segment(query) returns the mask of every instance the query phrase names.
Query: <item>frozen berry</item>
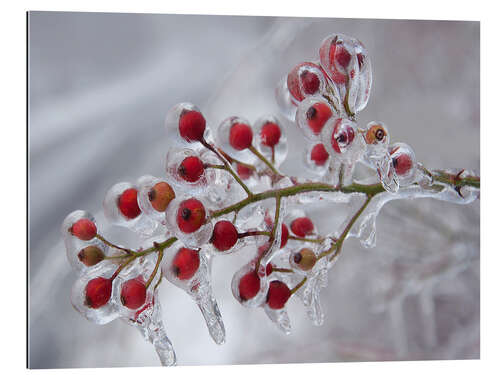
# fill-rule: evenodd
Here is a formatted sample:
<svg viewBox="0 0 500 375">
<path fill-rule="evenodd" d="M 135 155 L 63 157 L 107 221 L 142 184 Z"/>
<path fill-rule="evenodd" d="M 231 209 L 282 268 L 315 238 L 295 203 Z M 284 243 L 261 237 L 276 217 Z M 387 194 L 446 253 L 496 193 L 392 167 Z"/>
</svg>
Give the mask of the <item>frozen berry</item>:
<svg viewBox="0 0 500 375">
<path fill-rule="evenodd" d="M 232 147 L 237 150 L 243 150 L 248 148 L 252 145 L 253 133 L 251 128 L 249 125 L 242 123 L 236 123 L 231 126 L 229 137 L 229 142 Z"/>
<path fill-rule="evenodd" d="M 270 247 L 271 243 L 270 242 L 266 242 L 266 243 L 258 247 L 258 255 L 259 257 L 263 255 Z"/>
<path fill-rule="evenodd" d="M 194 156 L 189 156 L 184 159 L 181 163 L 178 169 L 179 176 L 185 180 L 189 182 L 195 182 L 199 180 L 204 171 L 204 166 L 202 161 L 198 157 Z"/>
<path fill-rule="evenodd" d="M 405 153 L 402 153 L 392 158 L 392 162 L 395 169 L 396 174 L 400 176 L 402 176 L 406 174 L 410 171 L 413 166 L 413 161 L 410 155 L 409 155 Z"/>
<path fill-rule="evenodd" d="M 112 289 L 112 280 L 103 277 L 99 277 L 89 281 L 85 289 L 85 304 L 90 308 L 97 309 L 105 305 L 110 300 Z"/>
<path fill-rule="evenodd" d="M 262 126 L 260 133 L 262 144 L 269 147 L 274 147 L 279 141 L 281 136 L 281 132 L 280 128 L 276 123 L 272 122 L 268 122 Z"/>
<path fill-rule="evenodd" d="M 134 310 L 139 308 L 145 303 L 146 299 L 146 287 L 142 277 L 138 277 L 133 279 L 128 280 L 122 284 L 120 298 L 123 305 L 128 308 Z"/>
<path fill-rule="evenodd" d="M 96 226 L 94 222 L 90 220 L 85 218 L 81 218 L 73 224 L 71 228 L 70 227 L 70 232 L 75 236 L 81 240 L 86 241 L 90 240 L 96 236 L 97 230 Z"/>
<path fill-rule="evenodd" d="M 306 113 L 307 122 L 314 134 L 318 135 L 327 121 L 331 116 L 332 112 L 329 106 L 325 103 L 321 102 L 317 102 L 310 107 L 309 108 Z"/>
<path fill-rule="evenodd" d="M 304 95 L 313 95 L 319 91 L 321 83 L 321 77 L 320 79 L 321 70 L 319 66 L 313 63 L 307 62 L 298 65 L 287 75 L 287 86 L 291 94 L 296 100 L 301 101 L 304 99 Z"/>
<path fill-rule="evenodd" d="M 340 118 L 336 120 L 333 131 L 331 141 L 331 145 L 335 152 L 339 153 L 343 153 L 346 148 L 351 145 L 355 137 L 355 133 L 353 127 L 342 121 L 344 120 Z"/>
<path fill-rule="evenodd" d="M 343 45 L 339 44 L 337 44 L 335 48 L 330 51 L 335 53 L 330 55 L 331 60 L 335 59 L 334 60 L 345 69 L 349 64 L 351 59 L 351 55 Z"/>
<path fill-rule="evenodd" d="M 314 229 L 314 225 L 311 220 L 307 217 L 300 217 L 292 221 L 291 226 L 291 231 L 297 236 L 302 238 L 313 233 Z"/>
<path fill-rule="evenodd" d="M 311 248 L 303 248 L 298 252 L 293 255 L 293 262 L 301 269 L 305 271 L 310 271 L 308 270 L 312 269 L 315 264 L 317 259 L 316 255 Z"/>
<path fill-rule="evenodd" d="M 181 231 L 185 233 L 192 233 L 199 229 L 203 225 L 205 221 L 205 209 L 202 203 L 198 200 L 194 198 L 190 198 L 180 203 L 177 213 L 177 223 Z"/>
<path fill-rule="evenodd" d="M 281 248 L 285 247 L 288 241 L 289 233 L 287 226 L 284 224 L 282 224 L 281 235 L 281 241 L 280 248 Z"/>
<path fill-rule="evenodd" d="M 258 293 L 260 289 L 260 279 L 255 271 L 251 271 L 240 278 L 238 288 L 240 299 L 244 301 L 254 298 Z"/>
<path fill-rule="evenodd" d="M 200 265 L 200 260 L 198 251 L 182 247 L 184 248 L 179 249 L 173 260 L 172 265 L 172 269 L 174 274 L 178 279 L 183 280 L 187 280 L 193 277 Z"/>
<path fill-rule="evenodd" d="M 266 275 L 269 276 L 273 271 L 273 265 L 272 263 L 268 263 L 266 267 Z"/>
<path fill-rule="evenodd" d="M 104 259 L 104 254 L 102 250 L 98 247 L 93 245 L 89 246 L 88 246 L 81 250 L 78 254 L 78 259 L 84 264 L 89 267 L 97 264 L 100 262 Z"/>
<path fill-rule="evenodd" d="M 238 239 L 238 233 L 235 227 L 231 222 L 226 220 L 222 220 L 215 224 L 211 240 L 212 244 L 220 251 L 224 251 L 228 250 L 233 247 L 236 243 Z"/>
<path fill-rule="evenodd" d="M 179 132 L 182 138 L 190 142 L 199 141 L 203 139 L 203 137 L 206 125 L 206 121 L 202 114 L 197 111 L 192 110 L 190 111 L 182 111 L 179 121 Z"/>
<path fill-rule="evenodd" d="M 130 188 L 123 191 L 118 200 L 118 205 L 119 209 L 124 216 L 129 219 L 133 219 L 137 217 L 141 212 L 137 201 L 137 197 L 138 191 L 134 188 Z"/>
<path fill-rule="evenodd" d="M 253 173 L 253 170 L 250 168 L 242 164 L 238 163 L 237 166 L 237 172 L 240 178 L 244 180 L 245 180 L 251 177 Z"/>
<path fill-rule="evenodd" d="M 375 123 L 369 127 L 364 136 L 366 143 L 369 144 L 383 143 L 386 139 L 387 135 L 387 133 L 383 126 Z"/>
<path fill-rule="evenodd" d="M 347 75 L 337 71 L 335 71 L 331 73 L 331 78 L 333 82 L 340 85 L 344 85 L 347 81 Z"/>
<path fill-rule="evenodd" d="M 329 155 L 324 146 L 322 143 L 319 143 L 314 146 L 311 151 L 310 155 L 310 159 L 318 166 L 323 166 L 327 161 L 329 157 Z"/>
<path fill-rule="evenodd" d="M 291 292 L 287 285 L 281 281 L 277 280 L 274 280 L 270 283 L 266 301 L 266 302 L 271 309 L 282 309 L 285 305 L 291 295 Z"/>
<path fill-rule="evenodd" d="M 165 182 L 160 182 L 155 184 L 148 193 L 148 197 L 151 204 L 154 209 L 159 212 L 164 212 L 169 204 L 175 197 L 175 192 L 169 184 Z"/>
</svg>

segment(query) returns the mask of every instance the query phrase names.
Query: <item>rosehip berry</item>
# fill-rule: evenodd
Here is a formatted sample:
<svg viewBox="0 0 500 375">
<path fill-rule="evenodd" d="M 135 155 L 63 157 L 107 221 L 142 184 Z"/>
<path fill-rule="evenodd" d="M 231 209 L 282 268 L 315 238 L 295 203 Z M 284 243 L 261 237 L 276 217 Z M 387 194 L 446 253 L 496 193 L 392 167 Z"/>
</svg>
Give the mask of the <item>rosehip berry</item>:
<svg viewBox="0 0 500 375">
<path fill-rule="evenodd" d="M 329 157 L 329 155 L 324 146 L 322 143 L 319 143 L 314 146 L 311 151 L 310 158 L 317 166 L 322 166 L 325 164 Z"/>
<path fill-rule="evenodd" d="M 285 305 L 291 295 L 291 292 L 287 285 L 281 281 L 277 280 L 274 280 L 270 283 L 266 301 L 266 302 L 271 309 L 282 309 Z"/>
<path fill-rule="evenodd" d="M 181 231 L 185 233 L 192 233 L 199 229 L 203 225 L 205 221 L 205 209 L 202 203 L 198 200 L 194 198 L 190 198 L 182 202 L 179 206 L 177 213 L 177 223 Z"/>
<path fill-rule="evenodd" d="M 86 241 L 90 240 L 95 237 L 97 233 L 97 229 L 95 223 L 90 220 L 85 218 L 81 218 L 73 224 L 70 229 L 70 233 L 75 236 L 81 240 Z"/>
<path fill-rule="evenodd" d="M 141 212 L 137 201 L 137 197 L 138 191 L 134 188 L 130 188 L 123 191 L 123 192 L 118 199 L 118 205 L 119 209 L 124 216 L 129 219 L 133 219 L 137 217 Z"/>
<path fill-rule="evenodd" d="M 282 224 L 281 231 L 281 241 L 280 248 L 281 248 L 285 247 L 288 241 L 289 233 L 287 226 L 284 224 Z"/>
<path fill-rule="evenodd" d="M 309 248 L 303 248 L 293 256 L 293 260 L 296 265 L 301 269 L 305 271 L 308 271 L 313 268 L 317 260 L 317 257 L 313 250 Z"/>
<path fill-rule="evenodd" d="M 85 289 L 85 304 L 90 308 L 97 309 L 105 305 L 109 300 L 111 296 L 112 288 L 112 280 L 103 277 L 99 277 L 89 281 Z"/>
<path fill-rule="evenodd" d="M 268 263 L 266 266 L 266 274 L 267 276 L 271 274 L 273 271 L 273 265 L 272 263 Z"/>
<path fill-rule="evenodd" d="M 238 240 L 238 233 L 234 225 L 230 221 L 224 220 L 218 222 L 215 224 L 211 240 L 212 244 L 220 251 L 224 251 L 228 250 L 234 246 Z"/>
<path fill-rule="evenodd" d="M 260 289 L 260 279 L 255 271 L 251 271 L 240 278 L 238 288 L 240 299 L 244 301 L 254 298 L 258 293 Z"/>
<path fill-rule="evenodd" d="M 385 138 L 386 140 L 387 133 L 383 126 L 379 124 L 375 124 L 370 126 L 368 130 L 366 132 L 364 137 L 367 144 L 374 144 L 384 142 Z"/>
<path fill-rule="evenodd" d="M 179 249 L 173 260 L 172 267 L 173 272 L 176 277 L 181 280 L 187 280 L 193 277 L 200 265 L 200 260 L 198 251 L 186 248 L 183 247 Z"/>
<path fill-rule="evenodd" d="M 410 171 L 413 166 L 413 162 L 411 156 L 407 154 L 403 153 L 392 158 L 392 162 L 395 169 L 395 171 L 398 176 L 402 176 L 406 174 Z"/>
<path fill-rule="evenodd" d="M 204 166 L 202 161 L 198 157 L 194 156 L 189 156 L 182 161 L 178 169 L 179 176 L 185 180 L 189 182 L 195 182 L 199 180 L 204 171 Z"/>
<path fill-rule="evenodd" d="M 237 150 L 243 150 L 248 148 L 252 145 L 253 133 L 251 128 L 249 125 L 242 123 L 236 123 L 231 126 L 229 137 L 229 142 L 232 147 Z"/>
<path fill-rule="evenodd" d="M 253 171 L 252 169 L 245 166 L 245 165 L 238 163 L 237 166 L 237 172 L 240 177 L 244 180 L 245 180 L 251 177 L 253 173 Z"/>
<path fill-rule="evenodd" d="M 148 193 L 148 197 L 151 204 L 154 209 L 159 212 L 164 212 L 169 204 L 175 197 L 175 192 L 169 184 L 165 182 L 156 183 Z"/>
<path fill-rule="evenodd" d="M 275 123 L 273 122 L 268 122 L 262 126 L 260 134 L 262 143 L 264 145 L 272 148 L 273 147 L 279 142 L 281 135 L 281 130 L 279 126 Z"/>
<path fill-rule="evenodd" d="M 311 220 L 307 217 L 300 217 L 292 221 L 291 225 L 291 229 L 293 233 L 297 236 L 302 238 L 313 233 L 314 229 L 314 225 Z"/>
<path fill-rule="evenodd" d="M 331 117 L 332 113 L 330 108 L 327 104 L 322 102 L 319 102 L 314 104 L 307 110 L 306 114 L 307 122 L 309 126 L 315 135 L 318 135 L 327 121 Z"/>
<path fill-rule="evenodd" d="M 336 62 L 340 65 L 345 69 L 349 64 L 351 59 L 351 55 L 343 45 L 337 43 L 336 48 L 332 49 L 330 53 L 334 52 L 333 56 Z M 333 60 L 332 57 L 332 53 L 331 56 L 331 61 Z"/>
<path fill-rule="evenodd" d="M 104 258 L 104 254 L 102 250 L 98 247 L 93 245 L 86 247 L 79 252 L 78 255 L 78 259 L 84 264 L 89 267 L 97 264 L 103 260 Z"/>
<path fill-rule="evenodd" d="M 340 85 L 344 85 L 347 81 L 347 75 L 337 71 L 335 71 L 331 74 L 331 78 L 333 82 Z"/>
<path fill-rule="evenodd" d="M 331 145 L 335 152 L 340 153 L 344 152 L 345 148 L 349 146 L 353 142 L 355 135 L 354 129 L 350 125 L 346 124 L 342 124 L 342 119 L 340 118 L 336 120 L 331 140 Z"/>
<path fill-rule="evenodd" d="M 197 111 L 192 110 L 190 111 L 183 111 L 180 116 L 179 123 L 179 132 L 181 137 L 190 142 L 199 141 L 203 139 L 203 137 L 206 125 L 206 121 L 202 114 Z"/>
<path fill-rule="evenodd" d="M 304 99 L 304 94 L 311 95 L 317 93 L 320 88 L 321 80 L 317 73 L 321 72 L 321 68 L 317 65 L 309 62 L 298 64 L 288 75 L 287 80 L 287 86 L 291 94 L 296 100 L 301 101 Z M 315 72 L 315 67 L 319 71 Z"/>
<path fill-rule="evenodd" d="M 133 279 L 128 280 L 122 284 L 120 299 L 121 297 L 121 303 L 126 307 L 133 310 L 137 309 L 145 303 L 146 299 L 146 287 L 142 277 L 138 277 Z"/>
</svg>

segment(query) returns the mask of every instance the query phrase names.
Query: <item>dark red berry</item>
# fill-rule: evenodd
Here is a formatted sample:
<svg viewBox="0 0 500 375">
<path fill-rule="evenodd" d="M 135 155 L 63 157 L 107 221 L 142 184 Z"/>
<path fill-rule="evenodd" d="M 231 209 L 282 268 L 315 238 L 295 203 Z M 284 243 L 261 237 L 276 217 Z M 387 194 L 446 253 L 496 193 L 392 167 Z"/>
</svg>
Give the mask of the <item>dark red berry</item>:
<svg viewBox="0 0 500 375">
<path fill-rule="evenodd" d="M 179 132 L 182 138 L 190 142 L 199 141 L 203 139 L 203 137 L 206 125 L 206 121 L 202 114 L 197 111 L 192 110 L 190 111 L 182 111 L 179 121 Z"/>
<path fill-rule="evenodd" d="M 181 163 L 178 169 L 179 176 L 185 180 L 189 182 L 195 182 L 199 180 L 204 171 L 204 166 L 202 161 L 198 157 L 194 156 L 189 156 L 184 159 Z"/>
<path fill-rule="evenodd" d="M 334 51 L 334 57 L 336 62 L 344 68 L 347 68 L 351 59 L 351 55 L 344 46 L 340 45 L 337 45 Z"/>
<path fill-rule="evenodd" d="M 306 113 L 307 122 L 314 134 L 318 135 L 327 121 L 331 116 L 332 112 L 329 106 L 325 103 L 321 102 L 317 102 L 310 107 L 309 108 Z"/>
<path fill-rule="evenodd" d="M 187 280 L 193 277 L 200 265 L 200 260 L 198 251 L 182 247 L 184 248 L 179 249 L 173 260 L 172 265 L 172 269 L 174 274 L 178 279 L 183 280 Z"/>
<path fill-rule="evenodd" d="M 85 289 L 85 304 L 90 308 L 97 309 L 105 305 L 109 300 L 111 296 L 112 288 L 112 280 L 103 277 L 99 277 L 89 281 Z"/>
<path fill-rule="evenodd" d="M 152 206 L 156 211 L 160 212 L 164 212 L 169 204 L 175 197 L 175 192 L 169 184 L 165 182 L 156 183 L 148 193 L 148 198 Z"/>
<path fill-rule="evenodd" d="M 281 281 L 277 280 L 274 280 L 270 283 L 266 301 L 266 302 L 271 309 L 282 309 L 285 305 L 291 295 L 291 292 L 287 285 Z"/>
<path fill-rule="evenodd" d="M 268 263 L 266 266 L 266 274 L 267 276 L 271 274 L 273 271 L 273 267 L 274 267 L 272 263 Z"/>
<path fill-rule="evenodd" d="M 236 243 L 238 239 L 238 233 L 235 227 L 231 222 L 226 220 L 222 220 L 215 224 L 211 241 L 215 248 L 216 248 L 220 251 L 224 251 L 228 250 L 233 247 Z"/>
<path fill-rule="evenodd" d="M 293 70 L 288 74 L 287 81 L 287 86 L 291 95 L 298 101 L 302 101 L 304 98 L 304 94 L 308 95 L 312 95 L 318 92 L 320 85 L 320 78 L 317 73 L 313 69 L 315 68 L 321 71 L 320 67 L 314 63 L 306 62 L 295 66 Z M 308 67 L 313 68 L 308 70 Z"/>
<path fill-rule="evenodd" d="M 280 128 L 276 123 L 272 122 L 266 122 L 261 129 L 260 133 L 262 144 L 269 147 L 274 147 L 279 141 L 281 136 L 281 132 Z"/>
<path fill-rule="evenodd" d="M 254 298 L 258 293 L 260 289 L 260 279 L 255 271 L 250 271 L 242 277 L 239 282 L 238 288 L 240 299 L 244 301 Z"/>
<path fill-rule="evenodd" d="M 281 241 L 280 248 L 282 248 L 286 245 L 288 241 L 289 233 L 287 226 L 284 224 L 282 224 L 281 231 Z"/>
<path fill-rule="evenodd" d="M 338 153 L 342 153 L 344 148 L 351 144 L 353 142 L 355 135 L 354 129 L 350 125 L 345 125 L 341 130 L 339 128 L 342 122 L 342 120 L 340 117 L 335 123 L 333 133 L 332 132 L 331 144 L 334 151 Z"/>
<path fill-rule="evenodd" d="M 229 137 L 229 142 L 231 146 L 237 150 L 243 150 L 248 148 L 252 145 L 253 133 L 251 128 L 249 125 L 242 123 L 236 123 L 231 126 Z"/>
<path fill-rule="evenodd" d="M 70 232 L 75 236 L 81 240 L 86 241 L 91 240 L 97 234 L 97 230 L 96 226 L 94 222 L 86 218 L 81 218 L 73 224 L 71 228 L 70 227 Z"/>
<path fill-rule="evenodd" d="M 337 71 L 335 71 L 331 74 L 331 78 L 334 83 L 342 85 L 346 83 L 347 81 L 347 75 L 344 74 Z"/>
<path fill-rule="evenodd" d="M 392 161 L 397 175 L 402 176 L 409 172 L 413 166 L 413 162 L 411 156 L 407 154 L 403 153 L 393 157 Z"/>
<path fill-rule="evenodd" d="M 129 188 L 124 191 L 120 196 L 118 200 L 118 205 L 119 209 L 124 216 L 129 219 L 133 219 L 137 217 L 141 212 L 137 201 L 137 197 L 138 191 L 134 188 Z"/>
<path fill-rule="evenodd" d="M 192 233 L 199 229 L 203 225 L 205 221 L 205 209 L 202 203 L 198 200 L 194 198 L 190 198 L 182 202 L 179 206 L 177 213 L 177 223 L 181 231 L 185 233 Z"/>
<path fill-rule="evenodd" d="M 297 236 L 302 238 L 313 233 L 314 229 L 314 225 L 311 220 L 307 217 L 300 217 L 292 221 L 291 225 L 291 229 L 293 233 Z"/>
<path fill-rule="evenodd" d="M 251 177 L 253 173 L 253 170 L 250 168 L 245 166 L 245 165 L 238 163 L 237 166 L 237 172 L 240 177 L 244 180 L 245 180 Z"/>
<path fill-rule="evenodd" d="M 314 146 L 311 151 L 310 158 L 317 166 L 322 166 L 325 164 L 329 157 L 329 155 L 324 146 L 322 143 L 319 143 Z"/>
<path fill-rule="evenodd" d="M 138 277 L 133 279 L 128 280 L 122 284 L 121 292 L 120 296 L 122 304 L 126 307 L 133 310 L 137 309 L 145 303 L 146 299 L 146 287 L 142 277 Z"/>
<path fill-rule="evenodd" d="M 98 247 L 93 245 L 89 246 L 88 246 L 81 250 L 78 254 L 78 259 L 84 264 L 89 267 L 97 264 L 103 260 L 104 258 L 104 254 L 102 250 Z"/>
</svg>

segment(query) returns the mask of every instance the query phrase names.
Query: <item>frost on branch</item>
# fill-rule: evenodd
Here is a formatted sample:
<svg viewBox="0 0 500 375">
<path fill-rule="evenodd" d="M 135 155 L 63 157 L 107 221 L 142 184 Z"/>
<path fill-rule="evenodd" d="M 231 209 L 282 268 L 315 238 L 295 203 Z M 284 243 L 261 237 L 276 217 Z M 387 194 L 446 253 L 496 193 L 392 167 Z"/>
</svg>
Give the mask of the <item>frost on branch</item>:
<svg viewBox="0 0 500 375">
<path fill-rule="evenodd" d="M 388 202 L 399 199 L 430 198 L 461 204 L 469 203 L 479 197 L 480 178 L 466 170 L 429 170 L 419 162 L 411 146 L 401 142 L 390 143 L 389 127 L 380 121 L 372 121 L 364 126 L 356 121 L 356 116 L 367 104 L 372 86 L 372 68 L 370 58 L 364 46 L 358 40 L 335 33 L 322 42 L 315 60 L 298 64 L 280 82 L 276 93 L 279 106 L 285 115 L 295 123 L 303 134 L 306 152 L 303 157 L 304 167 L 318 177 L 314 180 L 284 175 L 279 168 L 288 152 L 285 124 L 276 115 L 265 115 L 253 122 L 239 116 L 231 116 L 221 121 L 214 132 L 198 107 L 190 103 L 181 103 L 174 106 L 166 115 L 167 144 L 164 177 L 142 176 L 134 182 L 120 182 L 111 187 L 104 198 L 104 214 L 110 224 L 128 228 L 139 236 L 144 246 L 134 250 L 107 240 L 92 215 L 83 211 L 74 211 L 63 221 L 62 232 L 69 261 L 79 278 L 73 286 L 71 301 L 76 310 L 92 322 L 103 324 L 119 318 L 138 328 L 145 339 L 153 344 L 163 365 L 175 365 L 176 357 L 162 322 L 158 288 L 164 279 L 186 292 L 199 307 L 211 337 L 218 345 L 226 342 L 225 330 L 212 285 L 211 266 L 214 258 L 250 248 L 251 253 L 246 262 L 233 275 L 231 285 L 233 296 L 244 308 L 260 308 L 285 335 L 293 330 L 286 306 L 291 297 L 298 296 L 304 307 L 306 315 L 314 325 L 322 325 L 325 319 L 320 300 L 320 290 L 327 287 L 328 274 L 343 250 L 345 239 L 357 237 L 365 247 L 375 247 L 376 219 L 382 207 Z M 325 234 L 320 233 L 306 208 L 312 202 L 347 203 L 352 211 L 344 223 Z M 371 170 L 371 177 L 364 181 L 356 181 L 355 169 L 361 163 Z"/>
</svg>

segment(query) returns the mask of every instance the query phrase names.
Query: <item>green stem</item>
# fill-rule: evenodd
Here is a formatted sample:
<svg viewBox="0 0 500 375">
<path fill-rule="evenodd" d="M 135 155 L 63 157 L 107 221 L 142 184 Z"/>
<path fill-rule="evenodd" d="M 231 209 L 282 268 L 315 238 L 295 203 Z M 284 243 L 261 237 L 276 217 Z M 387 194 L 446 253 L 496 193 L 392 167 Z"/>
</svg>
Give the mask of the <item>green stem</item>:
<svg viewBox="0 0 500 375">
<path fill-rule="evenodd" d="M 304 277 L 301 282 L 298 283 L 290 292 L 291 296 L 292 295 L 295 293 L 303 286 L 307 279 L 307 277 Z"/>
<path fill-rule="evenodd" d="M 97 238 L 104 243 L 109 246 L 119 250 L 124 251 L 129 255 L 133 253 L 133 251 L 129 249 L 125 248 L 119 246 L 114 244 L 107 240 L 99 234 L 96 234 L 96 238 Z"/>
<path fill-rule="evenodd" d="M 281 176 L 281 175 L 275 168 L 272 164 L 272 163 L 267 160 L 254 146 L 250 146 L 249 149 L 249 150 L 263 162 L 264 162 L 269 169 L 276 175 Z"/>
<path fill-rule="evenodd" d="M 147 281 L 145 285 L 146 290 L 147 289 L 153 280 L 156 275 L 162 259 L 163 257 L 163 249 L 161 249 L 160 251 L 159 249 L 157 261 L 155 265 L 155 267 L 152 273 Z"/>
<path fill-rule="evenodd" d="M 304 238 L 293 236 L 289 236 L 288 239 L 291 240 L 306 242 L 317 243 L 322 243 L 323 241 L 323 239 L 322 238 L 314 239 Z"/>
</svg>

